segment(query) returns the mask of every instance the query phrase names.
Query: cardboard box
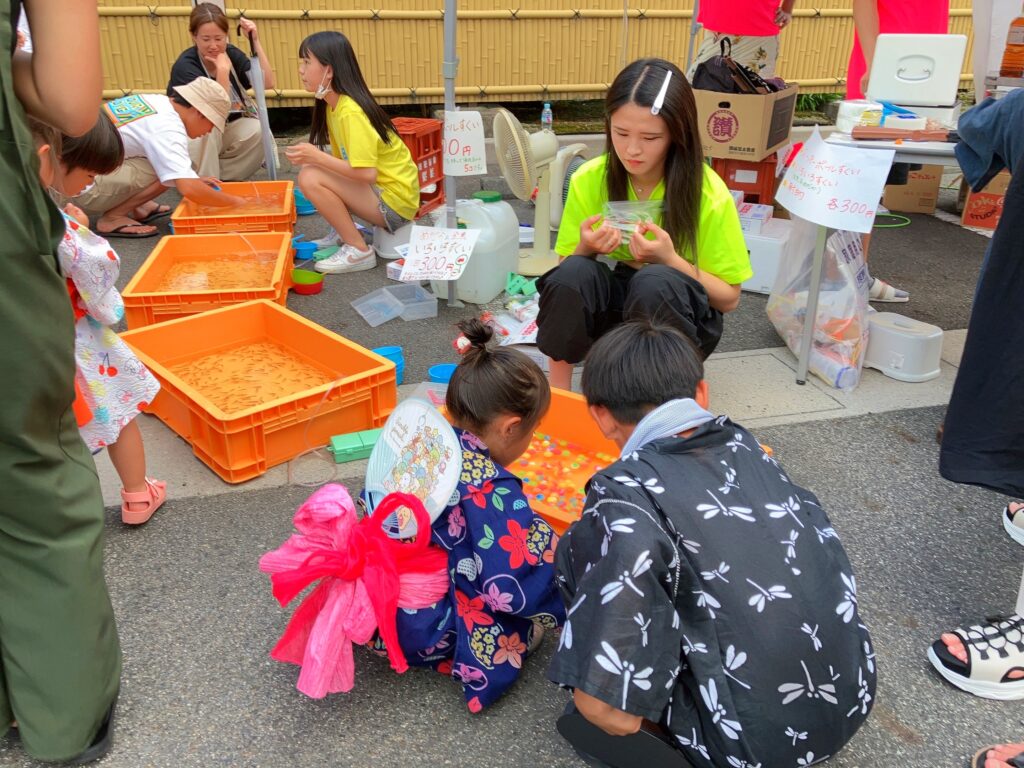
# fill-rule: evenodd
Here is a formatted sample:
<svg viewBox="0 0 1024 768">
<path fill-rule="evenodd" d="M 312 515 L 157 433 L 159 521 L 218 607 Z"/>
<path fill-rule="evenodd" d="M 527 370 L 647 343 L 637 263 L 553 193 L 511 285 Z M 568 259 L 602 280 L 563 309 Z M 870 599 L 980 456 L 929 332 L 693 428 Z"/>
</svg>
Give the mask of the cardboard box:
<svg viewBox="0 0 1024 768">
<path fill-rule="evenodd" d="M 965 203 L 961 221 L 962 225 L 984 229 L 995 229 L 1002 214 L 1004 198 L 1010 182 L 1010 175 L 1007 171 L 1003 171 L 991 180 L 981 192 L 968 192 Z"/>
<path fill-rule="evenodd" d="M 889 185 L 884 188 L 882 204 L 891 211 L 909 213 L 934 213 L 936 207 L 942 176 L 943 167 L 938 165 L 927 165 L 919 170 L 909 172 L 907 185 Z"/>
<path fill-rule="evenodd" d="M 766 223 L 772 219 L 774 208 L 770 205 L 766 205 L 747 203 L 742 203 L 738 205 L 738 212 L 741 226 L 741 230 L 745 233 L 751 233 L 756 234 L 761 232 Z"/>
<path fill-rule="evenodd" d="M 694 90 L 703 151 L 706 157 L 759 161 L 783 146 L 788 142 L 795 111 L 798 86 L 792 85 L 781 91 L 764 95 L 729 94 L 702 90 Z"/>
<path fill-rule="evenodd" d="M 792 223 L 787 220 L 773 218 L 766 223 L 760 234 L 743 233 L 749 254 L 751 266 L 754 273 L 752 277 L 741 284 L 741 289 L 745 291 L 766 294 L 771 292 L 780 264 L 786 254 L 792 229 Z"/>
</svg>

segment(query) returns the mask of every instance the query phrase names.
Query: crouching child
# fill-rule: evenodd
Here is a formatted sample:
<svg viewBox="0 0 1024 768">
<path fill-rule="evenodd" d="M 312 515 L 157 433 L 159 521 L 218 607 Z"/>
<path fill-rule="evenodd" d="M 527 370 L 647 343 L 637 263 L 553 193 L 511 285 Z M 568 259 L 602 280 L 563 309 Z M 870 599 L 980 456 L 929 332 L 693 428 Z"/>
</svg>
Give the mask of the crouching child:
<svg viewBox="0 0 1024 768">
<path fill-rule="evenodd" d="M 556 554 L 557 578 L 568 613 L 563 636 L 548 673 L 552 681 L 574 689 L 573 703 L 559 722 L 559 730 L 586 760 L 613 767 L 665 765 L 742 768 L 812 765 L 836 754 L 868 717 L 875 691 L 875 664 L 869 633 L 859 617 L 855 576 L 833 527 L 814 494 L 796 484 L 747 430 L 710 412 L 700 357 L 690 341 L 671 327 L 629 322 L 602 336 L 589 353 L 581 382 L 590 412 L 604 434 L 621 448 L 621 460 L 595 475 L 588 484 L 584 515 L 562 538 Z"/>
</svg>

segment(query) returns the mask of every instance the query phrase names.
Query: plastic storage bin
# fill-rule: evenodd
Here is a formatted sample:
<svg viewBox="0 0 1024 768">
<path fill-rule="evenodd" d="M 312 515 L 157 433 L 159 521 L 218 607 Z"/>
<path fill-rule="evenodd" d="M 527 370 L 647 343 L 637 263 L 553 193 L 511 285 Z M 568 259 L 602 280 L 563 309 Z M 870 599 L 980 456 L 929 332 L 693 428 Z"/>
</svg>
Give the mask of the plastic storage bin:
<svg viewBox="0 0 1024 768">
<path fill-rule="evenodd" d="M 351 305 L 373 328 L 398 316 L 407 321 L 437 317 L 437 298 L 419 284 L 390 285 L 367 294 L 351 302 Z"/>
<path fill-rule="evenodd" d="M 265 232 L 260 233 L 164 236 L 122 292 L 127 326 L 133 329 L 255 299 L 267 299 L 284 305 L 291 285 L 291 245 L 288 233 Z M 253 251 L 265 255 L 266 264 L 255 266 Z"/>
<path fill-rule="evenodd" d="M 603 454 L 616 459 L 620 452 L 613 442 L 604 437 L 588 412 L 585 399 L 581 395 L 558 389 L 551 389 L 551 407 L 536 429 L 534 441 L 542 440 L 542 436 L 549 436 L 552 441 L 567 441 L 589 452 Z M 583 485 L 592 473 L 587 470 L 579 473 L 578 496 L 580 503 L 577 512 L 558 506 L 545 499 L 537 499 L 530 482 L 525 483 L 524 488 L 532 508 L 548 522 L 559 534 L 564 533 L 568 526 L 577 519 L 582 511 Z M 513 462 L 511 469 L 521 476 L 528 469 L 519 466 L 519 462 Z M 531 442 L 531 448 L 537 447 Z"/>
<path fill-rule="evenodd" d="M 312 447 L 323 446 L 335 435 L 382 427 L 397 402 L 394 364 L 274 303 L 261 299 L 126 332 L 121 336 L 162 384 L 159 392 L 147 409 L 193 446 L 194 454 L 226 482 L 237 483 L 259 476 L 270 467 L 286 462 Z M 278 361 L 269 363 L 251 351 L 258 348 L 274 350 Z M 302 379 L 314 378 L 317 383 L 307 386 Z"/>
<path fill-rule="evenodd" d="M 741 290 L 764 294 L 770 294 L 780 265 L 790 246 L 790 237 L 792 229 L 792 221 L 784 219 L 772 218 L 765 223 L 760 233 L 756 234 L 744 232 L 743 236 L 748 250 L 753 276 L 741 284 Z"/>
<path fill-rule="evenodd" d="M 877 312 L 870 315 L 869 339 L 864 360 L 864 366 L 877 369 L 887 376 L 905 382 L 923 382 L 939 377 L 943 331 L 938 327 L 893 312 Z"/>
<path fill-rule="evenodd" d="M 457 293 L 460 300 L 480 305 L 492 301 L 505 289 L 508 272 L 518 272 L 519 262 L 519 221 L 513 209 L 497 192 L 482 192 L 470 200 L 458 200 L 456 206 L 457 220 L 469 229 L 478 229 L 481 233 L 466 267 L 457 282 Z M 439 298 L 447 299 L 447 282 L 431 281 L 431 288 Z"/>
<path fill-rule="evenodd" d="M 187 199 L 182 200 L 171 216 L 171 223 L 175 234 L 204 234 L 228 232 L 261 232 L 266 231 L 291 232 L 296 220 L 296 212 L 293 181 L 259 181 L 255 182 L 222 182 L 221 189 L 226 193 L 244 197 L 262 196 L 275 204 L 266 206 L 273 209 L 262 212 L 247 212 L 243 209 L 228 208 L 220 209 L 201 208 Z"/>
<path fill-rule="evenodd" d="M 421 191 L 420 206 L 416 218 L 440 206 L 445 202 L 443 164 L 443 122 L 436 119 L 399 117 L 392 120 L 398 135 L 408 147 L 419 172 L 419 183 Z"/>
<path fill-rule="evenodd" d="M 763 160 L 756 162 L 719 158 L 711 158 L 711 166 L 731 190 L 743 191 L 744 195 L 744 202 L 766 205 L 773 205 L 776 179 L 777 153 L 772 153 Z"/>
</svg>

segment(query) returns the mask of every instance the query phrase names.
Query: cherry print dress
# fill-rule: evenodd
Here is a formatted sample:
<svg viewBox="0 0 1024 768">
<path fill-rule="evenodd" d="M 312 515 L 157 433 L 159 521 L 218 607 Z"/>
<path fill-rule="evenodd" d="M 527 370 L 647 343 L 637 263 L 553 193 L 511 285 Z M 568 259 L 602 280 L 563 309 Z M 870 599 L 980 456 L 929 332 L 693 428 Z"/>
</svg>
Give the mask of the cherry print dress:
<svg viewBox="0 0 1024 768">
<path fill-rule="evenodd" d="M 75 354 L 79 387 L 93 413 L 93 419 L 81 427 L 82 437 L 91 451 L 96 452 L 117 440 L 121 431 L 159 391 L 160 385 L 139 359 L 109 326 L 121 321 L 124 314 L 123 301 L 115 286 L 120 266 L 119 258 L 104 238 L 66 216 L 66 230 L 57 251 L 62 273 L 71 280 L 77 292 L 77 309 L 86 312 L 75 323 Z"/>
</svg>

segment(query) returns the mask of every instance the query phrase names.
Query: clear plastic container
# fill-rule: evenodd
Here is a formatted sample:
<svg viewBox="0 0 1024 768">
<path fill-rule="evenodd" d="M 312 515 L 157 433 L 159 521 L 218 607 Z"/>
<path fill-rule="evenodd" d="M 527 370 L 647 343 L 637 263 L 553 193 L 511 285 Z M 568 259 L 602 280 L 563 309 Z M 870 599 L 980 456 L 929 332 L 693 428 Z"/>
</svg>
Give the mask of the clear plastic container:
<svg viewBox="0 0 1024 768">
<path fill-rule="evenodd" d="M 468 228 L 480 230 L 480 234 L 466 268 L 457 282 L 457 293 L 460 300 L 476 304 L 483 304 L 491 301 L 504 291 L 508 272 L 518 272 L 519 242 L 519 221 L 512 207 L 496 192 L 480 192 L 471 200 L 457 200 L 456 211 L 458 220 Z M 447 283 L 442 281 L 431 281 L 431 288 L 439 298 L 447 299 Z M 445 226 L 444 217 L 440 217 L 441 226 Z"/>
<path fill-rule="evenodd" d="M 632 234 L 639 223 L 655 221 L 662 209 L 662 201 L 658 200 L 654 201 L 609 201 L 604 204 L 603 213 L 605 222 L 625 233 Z"/>
<path fill-rule="evenodd" d="M 401 315 L 404 308 L 402 302 L 382 287 L 351 302 L 351 306 L 356 310 L 371 327 L 376 327 Z"/>
<path fill-rule="evenodd" d="M 401 303 L 402 307 L 400 316 L 403 320 L 408 321 L 436 317 L 438 312 L 437 297 L 420 285 L 412 283 L 397 285 L 389 285 L 382 289 L 387 292 Z"/>
</svg>

